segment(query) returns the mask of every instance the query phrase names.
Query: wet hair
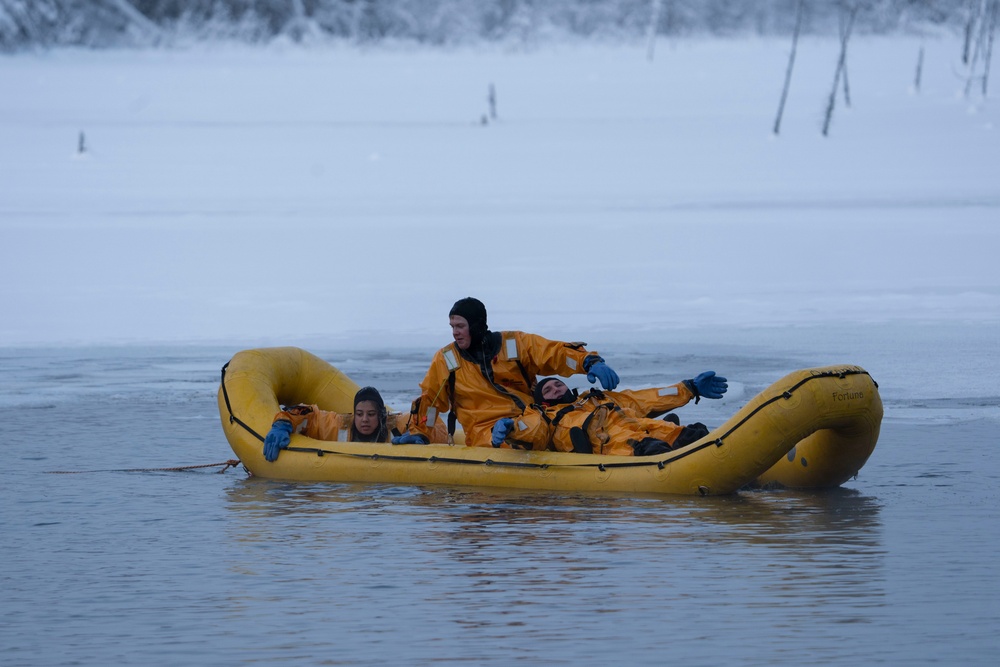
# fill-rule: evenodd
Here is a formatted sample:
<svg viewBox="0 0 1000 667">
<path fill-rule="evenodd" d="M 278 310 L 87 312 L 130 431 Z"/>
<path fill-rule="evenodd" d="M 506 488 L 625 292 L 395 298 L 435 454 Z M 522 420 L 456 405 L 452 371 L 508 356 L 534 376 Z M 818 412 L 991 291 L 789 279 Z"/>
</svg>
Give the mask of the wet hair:
<svg viewBox="0 0 1000 667">
<path fill-rule="evenodd" d="M 480 301 L 472 297 L 466 297 L 455 302 L 449 313 L 449 317 L 454 316 L 460 316 L 466 319 L 469 325 L 471 339 L 474 345 L 478 345 L 486 334 L 488 330 L 487 319 L 487 313 L 485 305 Z"/>
<path fill-rule="evenodd" d="M 378 426 L 372 434 L 367 436 L 357 431 L 352 413 L 350 432 L 352 441 L 367 442 L 386 442 L 388 438 L 387 411 L 383 400 L 378 390 L 370 386 L 362 387 L 354 396 L 354 409 L 356 410 L 359 403 L 369 401 L 375 404 L 378 414 Z"/>
</svg>

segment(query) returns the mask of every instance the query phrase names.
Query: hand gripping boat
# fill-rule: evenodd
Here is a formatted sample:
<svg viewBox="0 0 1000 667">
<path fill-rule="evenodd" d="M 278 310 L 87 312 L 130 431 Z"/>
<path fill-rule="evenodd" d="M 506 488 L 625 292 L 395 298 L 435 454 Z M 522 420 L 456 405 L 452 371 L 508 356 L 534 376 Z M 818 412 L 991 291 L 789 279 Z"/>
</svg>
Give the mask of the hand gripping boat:
<svg viewBox="0 0 1000 667">
<path fill-rule="evenodd" d="M 272 479 L 410 485 L 466 485 L 577 492 L 707 495 L 729 494 L 749 485 L 778 485 L 795 488 L 825 488 L 838 486 L 857 474 L 876 446 L 883 410 L 876 384 L 865 370 L 856 366 L 833 366 L 795 371 L 761 392 L 723 424 L 701 439 L 678 450 L 647 458 L 445 445 L 406 445 L 317 441 L 296 433 L 274 463 L 263 457 L 263 440 L 280 406 L 306 402 L 334 412 L 351 413 L 358 385 L 332 365 L 303 350 L 291 347 L 242 350 L 223 367 L 218 401 L 223 429 L 232 449 L 252 475 Z"/>
</svg>

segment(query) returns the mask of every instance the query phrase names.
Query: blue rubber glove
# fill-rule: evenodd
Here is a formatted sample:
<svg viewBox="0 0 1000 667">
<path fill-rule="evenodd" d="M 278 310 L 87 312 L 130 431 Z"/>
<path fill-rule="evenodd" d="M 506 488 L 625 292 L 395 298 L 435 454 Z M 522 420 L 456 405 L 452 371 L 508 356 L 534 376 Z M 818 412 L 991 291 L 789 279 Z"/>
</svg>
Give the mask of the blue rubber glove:
<svg viewBox="0 0 1000 667">
<path fill-rule="evenodd" d="M 290 442 L 290 435 L 293 429 L 291 422 L 284 420 L 279 420 L 274 422 L 264 441 L 264 455 L 267 461 L 272 462 L 277 459 L 281 449 L 287 448 Z"/>
<path fill-rule="evenodd" d="M 720 399 L 726 392 L 728 388 L 727 379 L 721 376 L 717 376 L 714 371 L 706 371 L 694 378 L 693 383 L 697 394 L 703 397 L 713 399 Z"/>
<path fill-rule="evenodd" d="M 587 373 L 587 378 L 589 382 L 594 383 L 599 379 L 603 390 L 614 390 L 617 386 L 619 382 L 619 377 L 615 371 L 609 367 L 602 361 L 597 361 L 591 365 Z"/>
<path fill-rule="evenodd" d="M 391 440 L 391 444 L 412 444 L 425 445 L 430 442 L 423 436 L 419 434 L 412 434 L 407 431 L 398 436 L 394 436 Z"/>
<path fill-rule="evenodd" d="M 514 424 L 514 420 L 511 418 L 503 418 L 497 421 L 492 430 L 492 436 L 491 441 L 494 448 L 499 448 L 506 438 L 509 433 L 513 430 Z"/>
</svg>

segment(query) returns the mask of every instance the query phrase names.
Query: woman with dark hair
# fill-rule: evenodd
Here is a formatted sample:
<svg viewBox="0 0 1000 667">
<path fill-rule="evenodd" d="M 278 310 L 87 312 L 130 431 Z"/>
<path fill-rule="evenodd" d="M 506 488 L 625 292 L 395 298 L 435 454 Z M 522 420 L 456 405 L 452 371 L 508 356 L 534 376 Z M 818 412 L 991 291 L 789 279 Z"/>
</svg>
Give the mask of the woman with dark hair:
<svg viewBox="0 0 1000 667">
<path fill-rule="evenodd" d="M 387 411 L 383 400 L 379 392 L 373 387 L 368 386 L 359 390 L 354 397 L 354 411 L 350 431 L 350 440 L 360 442 L 387 442 L 389 437 L 389 430 L 387 424 Z"/>
<path fill-rule="evenodd" d="M 277 460 L 280 450 L 288 447 L 292 433 L 299 433 L 315 440 L 349 442 L 370 442 L 389 443 L 392 429 L 405 430 L 409 415 L 388 411 L 378 390 L 370 386 L 361 388 L 355 395 L 353 413 L 344 414 L 322 410 L 316 405 L 299 404 L 285 408 L 276 415 L 264 442 L 264 456 L 269 461 Z M 443 426 L 434 434 L 434 442 L 446 442 L 446 436 Z"/>
</svg>

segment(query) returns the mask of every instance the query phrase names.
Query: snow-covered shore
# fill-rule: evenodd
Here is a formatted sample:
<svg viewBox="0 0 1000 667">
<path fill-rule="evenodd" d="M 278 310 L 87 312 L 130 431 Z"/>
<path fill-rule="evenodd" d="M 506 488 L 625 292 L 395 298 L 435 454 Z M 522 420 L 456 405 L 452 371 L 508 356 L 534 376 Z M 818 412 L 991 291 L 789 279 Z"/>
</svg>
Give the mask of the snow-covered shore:
<svg viewBox="0 0 1000 667">
<path fill-rule="evenodd" d="M 965 96 L 956 71 L 959 43 L 899 38 L 857 38 L 849 57 L 850 109 L 839 98 L 829 138 L 819 132 L 838 50 L 834 39 L 802 40 L 779 138 L 771 133 L 790 45 L 785 40 L 699 40 L 662 42 L 652 63 L 638 47 L 556 46 L 534 51 L 390 49 L 225 49 L 191 52 L 56 52 L 0 58 L 0 75 L 8 91 L 0 100 L 0 231 L 6 258 L 0 267 L 0 345 L 164 341 L 240 341 L 250 345 L 328 335 L 377 344 L 439 341 L 444 313 L 455 299 L 472 293 L 490 305 L 491 323 L 564 337 L 627 329 L 651 332 L 713 326 L 773 326 L 855 322 L 996 322 L 1000 319 L 998 110 L 992 100 Z M 919 47 L 926 49 L 921 91 L 912 88 Z M 495 87 L 498 119 L 489 120 L 489 85 Z"/>
</svg>

